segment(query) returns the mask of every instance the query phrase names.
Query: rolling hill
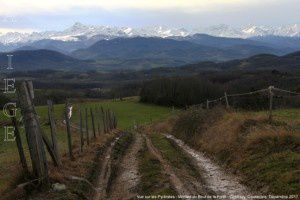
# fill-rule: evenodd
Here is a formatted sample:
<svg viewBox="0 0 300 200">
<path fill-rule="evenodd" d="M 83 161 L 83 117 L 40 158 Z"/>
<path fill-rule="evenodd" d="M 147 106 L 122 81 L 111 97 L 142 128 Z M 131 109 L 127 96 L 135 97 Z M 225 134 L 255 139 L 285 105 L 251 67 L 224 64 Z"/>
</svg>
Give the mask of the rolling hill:
<svg viewBox="0 0 300 200">
<path fill-rule="evenodd" d="M 284 70 L 282 71 L 300 70 L 300 51 L 282 56 L 278 56 L 269 54 L 261 54 L 250 57 L 245 59 L 233 60 L 225 62 L 220 63 L 208 62 L 201 62 L 196 64 L 186 65 L 180 68 L 187 69 L 196 71 L 201 70 L 247 70 L 251 71 L 258 70 Z"/>
<path fill-rule="evenodd" d="M 13 54 L 13 59 L 12 63 L 15 70 L 26 71 L 26 70 L 47 69 L 68 69 L 85 70 L 90 69 L 95 66 L 92 61 L 85 61 L 79 60 L 74 58 L 55 51 L 49 50 L 22 50 L 18 51 L 12 52 L 8 54 Z M 0 66 L 7 66 L 7 53 L 0 53 Z"/>
<path fill-rule="evenodd" d="M 159 41 L 162 39 L 153 38 L 150 40 L 143 38 L 134 38 L 136 42 L 117 40 L 113 43 L 106 41 L 101 41 L 101 45 L 94 45 L 90 48 L 74 52 L 78 56 L 83 56 L 86 60 L 76 58 L 51 50 L 30 50 L 32 47 L 25 47 L 21 50 L 9 53 L 14 55 L 12 64 L 15 70 L 23 71 L 43 69 L 64 70 L 131 70 L 137 70 L 150 69 L 164 67 L 168 67 L 173 68 L 179 66 L 196 71 L 203 70 L 295 70 L 299 70 L 300 66 L 300 52 L 291 53 L 283 56 L 279 56 L 271 54 L 260 54 L 240 59 L 234 59 L 222 62 L 208 61 L 200 61 L 205 57 L 224 58 L 226 52 L 216 48 L 200 46 L 193 43 L 169 40 Z M 227 56 L 236 58 L 230 54 L 236 50 L 231 49 L 239 49 L 239 56 L 253 53 L 250 50 L 246 53 L 243 46 L 227 47 Z M 7 66 L 7 53 L 0 53 L 0 65 L 2 68 Z M 254 51 L 259 51 L 259 47 L 253 45 Z M 196 64 L 188 64 L 193 62 Z"/>
<path fill-rule="evenodd" d="M 248 45 L 241 43 L 232 43 L 240 45 L 229 45 L 222 49 L 212 46 L 212 43 L 204 43 L 204 45 L 188 41 L 183 41 L 171 39 L 154 38 L 136 37 L 134 38 L 118 38 L 110 40 L 102 40 L 87 48 L 74 51 L 71 55 L 79 59 L 91 59 L 95 60 L 108 59 L 161 59 L 176 60 L 188 63 L 200 61 L 224 61 L 228 60 L 248 57 L 260 53 L 284 54 L 279 50 L 268 47 L 252 45 Z"/>
</svg>

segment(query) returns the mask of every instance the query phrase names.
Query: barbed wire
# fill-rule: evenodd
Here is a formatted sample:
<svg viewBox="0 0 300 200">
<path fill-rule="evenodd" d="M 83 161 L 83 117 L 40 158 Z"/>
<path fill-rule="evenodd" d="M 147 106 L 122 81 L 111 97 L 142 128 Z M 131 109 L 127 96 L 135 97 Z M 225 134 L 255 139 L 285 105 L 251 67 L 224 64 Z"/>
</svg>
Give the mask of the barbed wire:
<svg viewBox="0 0 300 200">
<path fill-rule="evenodd" d="M 271 86 L 269 88 L 258 90 L 251 92 L 244 93 L 228 94 L 225 96 L 223 96 L 213 100 L 208 100 L 204 101 L 199 104 L 193 105 L 194 106 L 201 106 L 205 105 L 205 103 L 207 104 L 216 102 L 221 101 L 224 99 L 226 100 L 226 96 L 229 97 L 233 97 L 246 96 L 250 95 L 257 94 L 270 91 L 270 89 L 273 90 L 287 93 L 297 95 L 295 96 L 300 95 L 300 93 L 294 92 L 287 90 L 282 89 Z"/>
<path fill-rule="evenodd" d="M 228 97 L 232 97 L 243 96 L 255 94 L 268 91 L 270 89 L 260 89 L 262 90 L 252 91 L 254 92 L 243 93 L 235 94 L 227 95 Z"/>
<path fill-rule="evenodd" d="M 277 88 L 273 88 L 273 89 L 278 91 L 287 93 L 297 95 L 295 96 L 300 95 L 300 93 L 290 91 L 282 89 Z"/>
</svg>

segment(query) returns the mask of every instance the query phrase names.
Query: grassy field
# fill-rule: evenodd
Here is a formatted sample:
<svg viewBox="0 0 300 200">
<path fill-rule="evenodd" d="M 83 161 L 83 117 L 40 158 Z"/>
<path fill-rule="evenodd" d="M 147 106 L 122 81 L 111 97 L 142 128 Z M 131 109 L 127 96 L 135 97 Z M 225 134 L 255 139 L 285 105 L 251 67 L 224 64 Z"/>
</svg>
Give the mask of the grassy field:
<svg viewBox="0 0 300 200">
<path fill-rule="evenodd" d="M 100 108 L 101 106 L 105 109 L 110 109 L 115 112 L 118 120 L 118 127 L 122 129 L 128 129 L 132 128 L 134 123 L 141 124 L 149 123 L 157 121 L 163 119 L 168 116 L 172 112 L 171 108 L 164 107 L 153 105 L 138 103 L 138 98 L 130 98 L 123 101 L 111 101 L 93 102 L 83 103 L 80 105 L 82 109 L 86 108 L 96 108 L 96 107 Z M 79 118 L 78 109 L 79 104 L 76 104 L 74 108 L 74 114 L 73 121 L 79 121 L 78 118 Z M 96 116 L 99 117 L 99 115 Z"/>
<path fill-rule="evenodd" d="M 79 103 L 74 104 L 73 115 L 71 121 L 77 124 L 79 123 L 79 115 L 78 108 L 81 107 L 83 111 L 86 108 L 100 108 L 101 106 L 105 109 L 110 109 L 115 112 L 118 120 L 118 129 L 129 129 L 133 127 L 134 122 L 140 124 L 153 122 L 167 117 L 171 112 L 170 108 L 144 104 L 139 103 L 137 98 L 129 98 L 122 101 L 113 101 L 109 100 L 105 101 L 95 101 Z M 0 151 L 0 192 L 7 187 L 10 182 L 16 175 L 15 171 L 17 170 L 19 159 L 15 142 L 4 142 L 4 130 L 1 126 Z M 43 130 L 49 135 L 50 133 L 50 129 L 47 121 L 47 106 L 38 106 L 36 109 L 41 121 Z M 58 132 L 57 136 L 61 154 L 65 154 L 67 149 L 67 135 L 64 127 L 58 127 Z M 63 119 L 64 105 L 54 105 L 55 118 L 60 121 Z M 29 158 L 28 148 L 25 141 L 26 141 L 23 127 L 20 128 L 26 156 Z M 101 116 L 95 113 L 95 118 L 96 122 L 102 122 Z M 1 111 L 0 117 L 0 121 L 6 121 L 8 120 Z M 90 112 L 89 113 L 89 130 L 92 130 Z"/>
</svg>

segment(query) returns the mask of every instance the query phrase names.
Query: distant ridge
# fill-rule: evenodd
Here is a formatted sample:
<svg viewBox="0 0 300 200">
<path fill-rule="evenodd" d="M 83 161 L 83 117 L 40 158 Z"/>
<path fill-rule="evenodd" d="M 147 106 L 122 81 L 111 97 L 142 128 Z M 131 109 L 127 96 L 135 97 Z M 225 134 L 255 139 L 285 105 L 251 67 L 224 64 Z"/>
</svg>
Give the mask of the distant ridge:
<svg viewBox="0 0 300 200">
<path fill-rule="evenodd" d="M 86 61 L 82 61 L 74 58 L 55 51 L 42 49 L 40 50 L 21 50 L 8 53 L 14 55 L 12 65 L 13 63 L 14 70 L 18 70 L 22 71 L 42 69 L 59 69 L 63 70 L 68 69 L 72 69 L 76 70 L 81 69 L 88 69 L 92 67 L 92 62 Z M 0 66 L 7 66 L 7 53 L 0 53 Z"/>
<path fill-rule="evenodd" d="M 278 56 L 270 54 L 261 54 L 238 60 L 238 59 L 220 63 L 216 63 L 210 62 L 211 63 L 203 62 L 183 66 L 180 68 L 186 68 L 197 71 L 200 70 L 244 70 L 252 71 L 259 70 L 276 70 L 291 71 L 295 70 L 300 71 L 300 51 L 282 56 Z"/>
</svg>

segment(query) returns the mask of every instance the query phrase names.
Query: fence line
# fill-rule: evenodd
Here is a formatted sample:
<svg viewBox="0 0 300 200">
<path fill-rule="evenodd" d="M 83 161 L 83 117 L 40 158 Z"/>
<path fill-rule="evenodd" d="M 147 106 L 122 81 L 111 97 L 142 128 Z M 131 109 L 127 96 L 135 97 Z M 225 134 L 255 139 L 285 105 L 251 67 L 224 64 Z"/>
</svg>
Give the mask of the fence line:
<svg viewBox="0 0 300 200">
<path fill-rule="evenodd" d="M 227 108 L 231 107 L 229 105 L 228 97 L 234 97 L 247 96 L 251 95 L 256 94 L 267 92 L 267 93 L 269 100 L 269 119 L 271 122 L 272 118 L 273 102 L 273 98 L 278 96 L 276 96 L 274 95 L 274 91 L 288 93 L 292 95 L 296 96 L 300 95 L 300 93 L 294 92 L 287 90 L 282 89 L 274 87 L 275 86 L 270 86 L 266 89 L 262 89 L 251 92 L 244 93 L 230 94 L 224 93 L 224 96 L 218 98 L 213 100 L 208 100 L 208 99 L 199 104 L 193 105 L 203 107 L 206 103 L 206 109 L 209 109 L 210 107 L 210 103 L 218 102 L 223 100 L 223 98 L 226 102 L 226 108 Z"/>
<path fill-rule="evenodd" d="M 297 96 L 298 95 L 300 95 L 300 93 L 290 91 L 282 89 L 276 88 L 272 88 L 275 90 L 288 93 L 293 94 Z"/>
<path fill-rule="evenodd" d="M 62 166 L 60 162 L 56 135 L 57 133 L 52 101 L 48 101 L 48 117 L 51 134 L 51 141 L 42 129 L 33 101 L 34 97 L 34 93 L 33 86 L 31 81 L 23 81 L 17 85 L 17 90 L 18 102 L 21 112 L 25 129 L 26 139 L 25 144 L 27 141 L 27 145 L 22 145 L 21 137 L 18 137 L 18 124 L 16 118 L 12 118 L 12 123 L 15 128 L 15 134 L 17 138 L 16 142 L 19 153 L 19 158 L 22 163 L 24 171 L 28 171 L 26 159 L 24 150 L 28 151 L 29 155 L 28 160 L 31 160 L 32 169 L 32 173 L 34 180 L 38 180 L 38 184 L 37 187 L 49 186 L 49 167 L 46 152 L 48 152 L 51 157 L 55 167 L 60 167 Z M 71 115 L 69 111 L 73 109 L 68 109 L 70 106 L 68 99 L 66 103 L 63 117 L 65 122 L 68 148 L 68 155 L 72 161 L 76 158 L 73 152 L 73 146 L 72 133 Z M 117 120 L 114 112 L 109 109 L 105 110 L 102 107 L 102 112 L 106 114 L 102 116 L 103 123 L 109 129 L 105 132 L 108 133 L 117 128 Z M 80 108 L 80 128 L 76 128 L 81 132 L 80 149 L 82 153 L 83 150 L 84 141 L 83 134 L 83 113 Z M 86 140 L 88 145 L 90 141 L 88 127 L 89 121 L 87 108 L 85 108 L 85 128 L 87 135 Z M 95 129 L 95 123 L 94 112 L 92 108 L 90 108 L 92 127 L 94 137 L 96 138 Z M 0 155 L 9 155 L 10 151 L 5 153 L 0 153 Z M 98 124 L 101 119 L 97 119 Z M 98 128 L 100 131 L 100 124 Z"/>
<path fill-rule="evenodd" d="M 266 92 L 270 90 L 271 87 L 271 90 L 275 90 L 288 93 L 293 94 L 296 96 L 300 95 L 300 93 L 290 91 L 282 89 L 276 88 L 272 86 L 268 87 L 270 88 L 258 90 L 252 92 L 244 93 L 231 94 L 227 94 L 224 96 L 218 98 L 213 100 L 208 100 L 204 101 L 199 104 L 194 105 L 197 106 L 199 106 L 204 104 L 205 103 L 211 103 L 220 101 L 224 99 L 226 99 L 226 95 L 228 97 L 232 97 L 245 96 L 251 95 L 263 92 Z"/>
</svg>

